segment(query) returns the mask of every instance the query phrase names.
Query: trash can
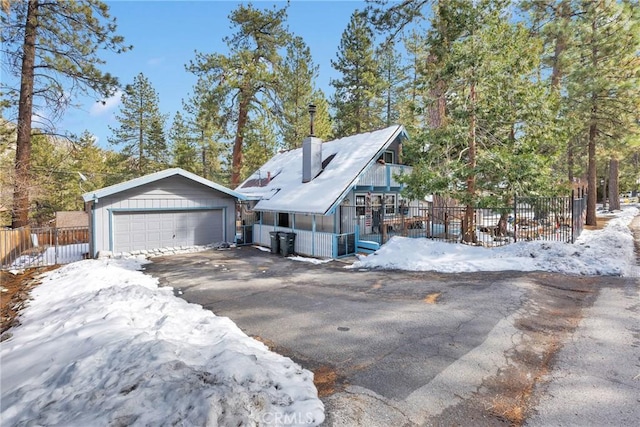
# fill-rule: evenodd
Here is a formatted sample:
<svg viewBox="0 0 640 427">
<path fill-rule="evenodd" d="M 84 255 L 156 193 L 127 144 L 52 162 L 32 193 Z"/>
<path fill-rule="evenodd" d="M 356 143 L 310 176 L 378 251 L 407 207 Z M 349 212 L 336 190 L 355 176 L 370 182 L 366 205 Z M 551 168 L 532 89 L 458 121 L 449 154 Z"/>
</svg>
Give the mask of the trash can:
<svg viewBox="0 0 640 427">
<path fill-rule="evenodd" d="M 271 253 L 273 254 L 277 254 L 280 252 L 279 241 L 279 236 L 278 236 L 280 233 L 276 231 L 271 231 L 273 232 L 269 232 L 270 236 L 271 246 Z"/>
<path fill-rule="evenodd" d="M 279 236 L 280 244 L 280 250 L 281 254 L 285 257 L 289 255 L 294 254 L 295 250 L 295 240 L 296 234 L 291 232 L 281 232 Z"/>
</svg>

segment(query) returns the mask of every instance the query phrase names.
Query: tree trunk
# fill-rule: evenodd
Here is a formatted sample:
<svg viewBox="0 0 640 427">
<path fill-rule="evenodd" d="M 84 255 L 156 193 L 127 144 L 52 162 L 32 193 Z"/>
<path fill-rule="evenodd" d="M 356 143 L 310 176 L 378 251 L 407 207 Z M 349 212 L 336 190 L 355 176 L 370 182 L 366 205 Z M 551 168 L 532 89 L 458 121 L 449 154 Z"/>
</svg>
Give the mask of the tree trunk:
<svg viewBox="0 0 640 427">
<path fill-rule="evenodd" d="M 609 183 L 608 187 L 609 201 L 609 209 L 612 211 L 616 210 L 620 210 L 619 187 L 619 160 L 612 157 L 609 163 Z"/>
<path fill-rule="evenodd" d="M 204 131 L 202 131 L 201 134 L 201 138 L 202 142 L 201 151 L 202 173 L 202 177 L 209 179 L 208 173 L 207 160 L 207 151 L 206 146 L 204 142 L 205 138 Z"/>
<path fill-rule="evenodd" d="M 605 210 L 607 210 L 608 201 L 607 192 L 607 185 L 608 181 L 607 176 L 607 171 L 605 167 L 605 170 L 603 174 L 602 185 L 602 190 L 601 199 L 604 211 Z"/>
<path fill-rule="evenodd" d="M 568 179 L 570 184 L 572 184 L 574 180 L 573 170 L 574 168 L 574 159 L 573 142 L 573 138 L 568 139 L 567 152 L 567 161 Z"/>
<path fill-rule="evenodd" d="M 596 218 L 597 183 L 596 168 L 596 146 L 597 124 L 592 120 L 589 129 L 588 154 L 588 195 L 587 200 L 586 225 L 594 226 L 597 225 Z M 596 107 L 593 107 L 593 115 L 595 115 Z"/>
<path fill-rule="evenodd" d="M 139 130 L 138 140 L 139 145 L 138 150 L 139 148 L 138 169 L 138 176 L 141 176 L 145 174 L 143 165 L 144 159 L 144 149 L 145 149 L 144 145 L 143 118 L 143 108 L 144 108 L 143 104 L 142 93 L 140 93 L 139 98 L 139 106 L 138 104 L 139 112 L 138 122 Z"/>
<path fill-rule="evenodd" d="M 554 54 L 552 58 L 552 66 L 551 83 L 552 87 L 559 89 L 561 77 L 563 73 L 561 59 L 564 52 L 567 46 L 567 36 L 564 32 L 564 25 L 570 17 L 571 13 L 569 2 L 567 0 L 563 0 L 559 7 L 560 29 L 555 39 Z"/>
<path fill-rule="evenodd" d="M 232 155 L 232 164 L 231 187 L 236 188 L 240 183 L 242 163 L 243 163 L 243 151 L 244 129 L 248 120 L 249 101 L 250 97 L 245 93 L 241 93 L 240 98 L 238 121 L 237 126 Z"/>
<path fill-rule="evenodd" d="M 428 125 L 430 129 L 437 129 L 442 126 L 446 110 L 445 89 L 445 82 L 442 80 L 438 80 L 429 90 L 430 104 L 428 108 Z M 427 60 L 430 63 L 434 63 L 438 60 L 434 54 L 430 54 Z"/>
<path fill-rule="evenodd" d="M 596 211 L 597 187 L 596 164 L 596 141 L 598 132 L 597 121 L 598 106 L 597 95 L 594 88 L 591 97 L 591 112 L 589 129 L 588 150 L 588 193 L 586 219 L 586 225 L 593 226 L 597 226 Z M 598 63 L 597 56 L 598 52 L 596 44 L 597 20 L 592 21 L 592 37 L 591 42 L 592 46 L 591 53 L 592 54 L 591 61 L 593 67 L 596 68 Z"/>
<path fill-rule="evenodd" d="M 38 27 L 38 12 L 39 4 L 38 0 L 30 0 L 28 4 L 26 19 L 21 75 L 21 81 L 18 108 L 17 132 L 15 166 L 15 178 L 13 196 L 12 227 L 17 228 L 28 225 L 30 173 L 31 151 L 31 139 L 33 104 L 34 74 L 36 34 Z"/>
<path fill-rule="evenodd" d="M 463 241 L 469 243 L 474 243 L 478 240 L 475 231 L 474 211 L 475 191 L 476 178 L 474 170 L 476 166 L 476 114 L 475 110 L 476 98 L 476 89 L 475 82 L 472 82 L 470 89 L 470 100 L 471 108 L 470 127 L 468 153 L 468 161 L 467 166 L 469 170 L 467 178 L 467 189 L 468 199 L 464 217 L 463 232 Z"/>
</svg>

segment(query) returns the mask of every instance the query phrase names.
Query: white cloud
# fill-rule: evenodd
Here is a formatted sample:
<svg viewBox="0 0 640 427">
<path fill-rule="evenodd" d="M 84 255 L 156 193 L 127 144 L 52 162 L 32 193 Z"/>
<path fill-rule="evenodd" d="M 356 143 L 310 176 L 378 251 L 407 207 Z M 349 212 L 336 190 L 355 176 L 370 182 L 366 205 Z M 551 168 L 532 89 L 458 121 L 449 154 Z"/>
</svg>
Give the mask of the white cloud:
<svg viewBox="0 0 640 427">
<path fill-rule="evenodd" d="M 105 114 L 115 109 L 120 102 L 123 92 L 119 90 L 112 96 L 105 100 L 94 103 L 91 107 L 89 112 L 91 116 L 100 116 Z"/>
<path fill-rule="evenodd" d="M 148 65 L 154 66 L 159 65 L 165 61 L 165 58 L 163 57 L 153 57 L 155 58 L 150 58 L 147 62 Z"/>
</svg>

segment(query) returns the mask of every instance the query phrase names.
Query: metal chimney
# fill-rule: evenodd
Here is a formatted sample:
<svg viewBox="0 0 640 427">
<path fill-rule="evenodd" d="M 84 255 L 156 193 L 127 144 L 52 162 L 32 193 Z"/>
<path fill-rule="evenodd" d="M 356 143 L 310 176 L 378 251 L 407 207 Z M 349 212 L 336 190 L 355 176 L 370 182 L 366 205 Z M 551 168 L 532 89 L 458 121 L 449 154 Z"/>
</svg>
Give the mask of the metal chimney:
<svg viewBox="0 0 640 427">
<path fill-rule="evenodd" d="M 308 109 L 310 116 L 310 132 L 309 136 L 315 136 L 314 133 L 314 122 L 316 111 L 316 106 L 313 104 L 309 104 Z"/>
<path fill-rule="evenodd" d="M 322 170 L 322 140 L 314 136 L 314 121 L 316 110 L 316 106 L 312 104 L 309 105 L 310 123 L 310 135 L 303 140 L 302 153 L 303 160 L 302 171 L 302 182 L 304 183 L 312 181 Z"/>
</svg>

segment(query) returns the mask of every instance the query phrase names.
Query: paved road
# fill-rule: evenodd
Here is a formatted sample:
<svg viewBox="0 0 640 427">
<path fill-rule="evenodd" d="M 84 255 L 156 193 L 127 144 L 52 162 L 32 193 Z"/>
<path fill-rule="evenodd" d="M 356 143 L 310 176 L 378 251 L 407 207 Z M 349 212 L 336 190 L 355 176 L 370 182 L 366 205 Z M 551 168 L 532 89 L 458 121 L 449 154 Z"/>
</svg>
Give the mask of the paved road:
<svg viewBox="0 0 640 427">
<path fill-rule="evenodd" d="M 189 302 L 197 303 L 219 315 L 228 316 L 249 335 L 258 337 L 280 353 L 290 357 L 315 372 L 327 412 L 327 425 L 446 425 L 469 422 L 480 425 L 499 425 L 522 421 L 527 408 L 536 401 L 531 394 L 536 382 L 549 368 L 557 351 L 576 330 L 584 310 L 594 304 L 600 288 L 638 293 L 638 282 L 617 278 L 568 278 L 554 274 L 509 272 L 462 274 L 412 273 L 396 271 L 365 271 L 345 269 L 342 262 L 317 265 L 289 260 L 248 247 L 224 251 L 210 251 L 155 259 L 146 269 Z"/>
</svg>

